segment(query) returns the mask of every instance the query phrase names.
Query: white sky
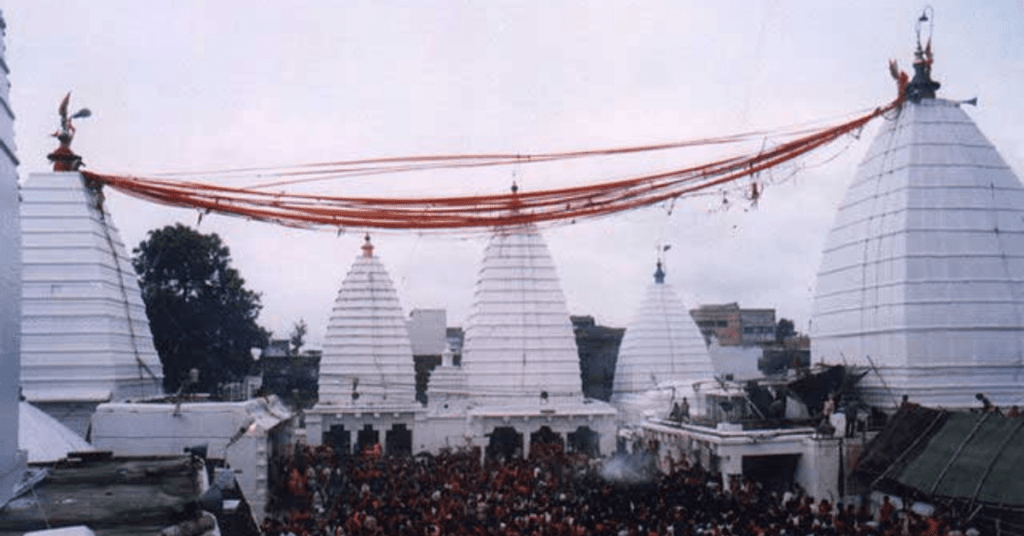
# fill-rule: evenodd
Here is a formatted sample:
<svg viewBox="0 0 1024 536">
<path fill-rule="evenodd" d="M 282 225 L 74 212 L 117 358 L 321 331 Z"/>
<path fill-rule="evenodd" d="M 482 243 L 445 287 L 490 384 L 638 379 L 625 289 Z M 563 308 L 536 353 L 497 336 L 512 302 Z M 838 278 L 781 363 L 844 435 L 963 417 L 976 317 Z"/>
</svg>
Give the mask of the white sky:
<svg viewBox="0 0 1024 536">
<path fill-rule="evenodd" d="M 90 107 L 93 117 L 79 121 L 74 147 L 93 171 L 144 173 L 430 153 L 555 151 L 688 139 L 839 117 L 889 102 L 896 92 L 885 62 L 894 57 L 909 72 L 921 2 L 726 1 L 596 2 L 169 1 L 18 0 L 3 7 L 21 179 L 48 168 L 45 156 L 55 146 L 56 108 L 65 91 L 73 91 L 72 108 Z M 730 210 L 720 210 L 718 197 L 680 201 L 672 211 L 658 207 L 545 231 L 572 314 L 591 314 L 606 325 L 626 326 L 652 276 L 658 243 L 672 244 L 665 256 L 669 279 L 687 305 L 737 301 L 744 307 L 772 307 L 806 331 L 821 248 L 836 207 L 877 127 L 875 123 L 840 156 L 825 162 L 840 146 L 807 160 L 808 167 L 784 184 L 770 185 L 756 210 L 733 197 Z M 966 109 L 1019 175 L 1024 169 L 1024 2 L 1013 0 L 966 1 L 934 1 L 934 75 L 943 85 L 939 96 L 957 100 L 979 96 L 980 107 Z M 297 230 L 213 215 L 204 217 L 198 230 L 220 234 L 249 287 L 263 294 L 261 324 L 283 338 L 300 317 L 310 325 L 310 346 L 320 344 L 338 286 L 358 251 L 362 230 L 335 233 Z M 486 236 L 430 236 L 374 232 L 377 252 L 392 275 L 404 308 L 447 308 L 450 326 L 464 324 Z M 634 161 L 519 168 L 459 175 L 391 177 L 326 184 L 335 194 L 505 192 L 514 178 L 526 190 L 701 162 L 708 153 L 672 153 Z M 197 212 L 148 204 L 108 191 L 108 205 L 130 251 L 151 229 L 179 221 L 196 226 Z"/>
</svg>

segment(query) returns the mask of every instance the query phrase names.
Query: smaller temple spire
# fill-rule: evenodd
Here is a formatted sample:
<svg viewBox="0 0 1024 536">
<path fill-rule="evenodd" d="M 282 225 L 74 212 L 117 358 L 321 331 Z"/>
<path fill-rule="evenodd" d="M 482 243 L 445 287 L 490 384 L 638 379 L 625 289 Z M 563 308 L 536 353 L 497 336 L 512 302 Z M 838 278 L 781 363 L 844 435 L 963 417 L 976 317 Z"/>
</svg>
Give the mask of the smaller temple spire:
<svg viewBox="0 0 1024 536">
<path fill-rule="evenodd" d="M 664 284 L 665 276 L 665 272 L 663 269 L 663 265 L 661 260 L 658 260 L 656 264 L 656 270 L 654 274 L 654 279 L 656 284 Z"/>
<path fill-rule="evenodd" d="M 361 247 L 362 251 L 362 256 L 368 258 L 373 257 L 374 246 L 372 245 L 370 235 L 367 233 L 365 236 L 364 243 Z"/>
</svg>

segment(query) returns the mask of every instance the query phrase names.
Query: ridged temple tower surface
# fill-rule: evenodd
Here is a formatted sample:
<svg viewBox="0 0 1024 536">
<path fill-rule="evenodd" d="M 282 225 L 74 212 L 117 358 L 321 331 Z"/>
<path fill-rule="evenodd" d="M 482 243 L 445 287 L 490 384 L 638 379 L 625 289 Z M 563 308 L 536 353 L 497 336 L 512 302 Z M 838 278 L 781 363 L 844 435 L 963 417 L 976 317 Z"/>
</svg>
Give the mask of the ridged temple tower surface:
<svg viewBox="0 0 1024 536">
<path fill-rule="evenodd" d="M 326 332 L 319 374 L 319 405 L 369 408 L 408 406 L 415 403 L 415 370 L 408 330 L 397 293 L 383 264 L 373 251 L 368 235 L 360 255 L 355 259 L 338 292 Z"/>
<path fill-rule="evenodd" d="M 23 255 L 22 383 L 26 398 L 77 432 L 84 433 L 88 422 L 68 422 L 52 404 L 93 403 L 143 398 L 162 394 L 162 366 L 154 347 L 148 319 L 136 275 L 118 231 L 102 202 L 102 193 L 77 172 L 32 174 L 23 186 L 21 208 Z"/>
<path fill-rule="evenodd" d="M 0 426 L 4 427 L 0 438 L 0 509 L 12 498 L 15 486 L 21 482 L 26 468 L 25 450 L 19 451 L 19 405 L 21 286 L 20 267 L 21 263 L 17 165 L 18 161 L 15 155 L 14 133 L 13 126 L 14 116 L 9 98 L 10 83 L 8 79 L 9 70 L 5 61 L 6 53 L 4 40 L 6 25 L 0 12 Z"/>
<path fill-rule="evenodd" d="M 887 120 L 873 142 L 843 200 L 825 246 L 815 296 L 811 338 L 813 360 L 861 365 L 874 368 L 861 383 L 869 388 L 869 402 L 892 407 L 906 394 L 910 401 L 934 406 L 963 407 L 979 405 L 974 396 L 982 392 L 997 404 L 1017 404 L 1024 398 L 1024 186 L 957 102 L 925 97 L 907 102 Z"/>
<path fill-rule="evenodd" d="M 473 305 L 466 329 L 462 363 L 470 400 L 479 405 L 525 405 L 532 406 L 562 403 L 579 403 L 583 399 L 579 359 L 572 325 L 555 267 L 544 241 L 533 225 L 497 229 L 486 246 L 475 289 Z"/>
<path fill-rule="evenodd" d="M 691 316 L 672 286 L 664 281 L 665 274 L 659 261 L 653 283 L 648 286 L 636 315 L 626 329 L 619 352 L 614 379 L 613 400 L 626 395 L 635 395 L 655 388 L 668 382 L 679 383 L 690 383 L 714 379 L 714 368 L 704 339 Z"/>
</svg>

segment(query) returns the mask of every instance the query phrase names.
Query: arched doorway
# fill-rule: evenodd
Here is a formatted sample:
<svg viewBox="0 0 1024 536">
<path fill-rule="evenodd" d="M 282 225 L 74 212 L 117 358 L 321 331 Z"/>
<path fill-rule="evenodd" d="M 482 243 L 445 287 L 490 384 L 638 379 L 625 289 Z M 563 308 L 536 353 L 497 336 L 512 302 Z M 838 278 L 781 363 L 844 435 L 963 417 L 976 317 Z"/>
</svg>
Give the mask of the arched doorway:
<svg viewBox="0 0 1024 536">
<path fill-rule="evenodd" d="M 489 442 L 485 452 L 486 458 L 490 460 L 508 459 L 522 455 L 523 443 L 523 434 L 519 433 L 512 427 L 498 427 L 491 432 Z"/>
<path fill-rule="evenodd" d="M 358 432 L 357 441 L 357 445 L 358 453 L 362 454 L 364 452 L 369 448 L 371 448 L 380 442 L 379 431 L 373 429 L 372 425 L 366 424 L 363 429 Z"/>
<path fill-rule="evenodd" d="M 322 443 L 330 445 L 336 456 L 340 458 L 351 453 L 351 432 L 346 430 L 344 426 L 340 425 L 332 425 L 329 430 L 323 433 Z"/>
<path fill-rule="evenodd" d="M 412 448 L 412 431 L 408 430 L 405 424 L 395 424 L 385 435 L 385 453 L 388 455 L 410 455 Z"/>
<path fill-rule="evenodd" d="M 543 453 L 560 452 L 564 449 L 565 444 L 562 435 L 552 431 L 550 427 L 546 426 L 542 426 L 539 430 L 530 434 L 530 456 L 538 455 Z"/>
<path fill-rule="evenodd" d="M 568 452 L 577 452 L 585 454 L 592 457 L 596 457 L 600 455 L 599 442 L 599 434 L 588 427 L 584 426 L 579 426 L 575 432 L 567 433 Z"/>
</svg>

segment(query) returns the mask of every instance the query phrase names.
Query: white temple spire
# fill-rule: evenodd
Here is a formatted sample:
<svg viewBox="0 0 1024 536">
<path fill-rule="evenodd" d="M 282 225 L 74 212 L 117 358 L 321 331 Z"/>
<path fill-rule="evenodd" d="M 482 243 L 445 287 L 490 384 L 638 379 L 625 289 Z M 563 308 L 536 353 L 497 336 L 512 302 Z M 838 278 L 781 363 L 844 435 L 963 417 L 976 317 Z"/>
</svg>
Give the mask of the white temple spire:
<svg viewBox="0 0 1024 536">
<path fill-rule="evenodd" d="M 568 311 L 555 267 L 544 241 L 534 226 L 525 225 L 496 230 L 486 247 L 476 286 L 472 311 L 467 324 L 462 362 L 470 398 L 484 404 L 509 403 L 544 404 L 582 401 L 582 385 L 577 347 Z"/>
<path fill-rule="evenodd" d="M 905 394 L 912 402 L 950 407 L 975 406 L 975 395 L 982 392 L 998 404 L 1018 403 L 1024 393 L 1024 190 L 1024 186 L 957 102 L 933 98 L 938 85 L 929 78 L 931 55 L 919 46 L 915 77 L 907 89 L 908 100 L 882 125 L 837 211 L 835 222 L 826 242 L 817 281 L 811 334 L 813 361 L 862 365 L 873 370 L 862 380 L 871 403 L 896 406 Z"/>
<path fill-rule="evenodd" d="M 666 274 L 660 259 L 657 263 L 653 282 L 648 286 L 635 316 L 626 329 L 617 359 L 612 399 L 613 403 L 627 396 L 636 395 L 669 383 L 689 384 L 714 379 L 714 370 L 704 339 L 688 311 L 671 285 L 665 282 Z"/>
<path fill-rule="evenodd" d="M 328 406 L 375 407 L 393 407 L 413 404 L 415 400 L 415 376 L 414 363 L 407 327 L 397 293 L 384 266 L 374 252 L 374 247 L 368 234 L 339 290 L 327 329 L 320 367 L 319 388 L 319 404 Z"/>
</svg>

